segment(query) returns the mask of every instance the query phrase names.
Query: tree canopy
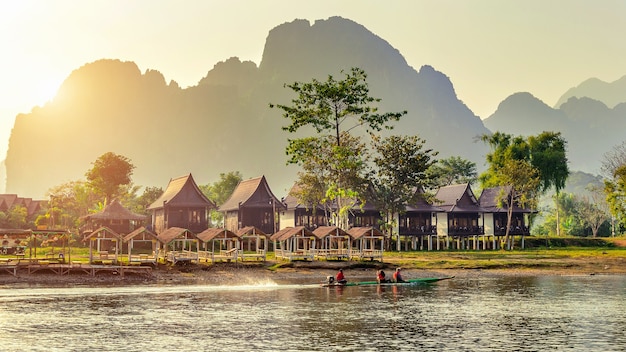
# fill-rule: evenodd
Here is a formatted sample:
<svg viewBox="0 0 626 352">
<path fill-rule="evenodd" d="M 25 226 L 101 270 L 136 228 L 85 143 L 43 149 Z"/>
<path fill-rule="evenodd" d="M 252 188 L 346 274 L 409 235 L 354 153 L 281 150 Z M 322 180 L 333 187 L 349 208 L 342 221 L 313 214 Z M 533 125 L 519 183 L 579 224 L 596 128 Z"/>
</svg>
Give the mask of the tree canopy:
<svg viewBox="0 0 626 352">
<path fill-rule="evenodd" d="M 92 163 L 93 167 L 87 171 L 86 176 L 93 190 L 104 196 L 104 205 L 111 201 L 114 197 L 120 195 L 120 186 L 131 184 L 131 177 L 135 167 L 128 158 L 111 152 L 107 152 L 101 156 Z"/>
</svg>

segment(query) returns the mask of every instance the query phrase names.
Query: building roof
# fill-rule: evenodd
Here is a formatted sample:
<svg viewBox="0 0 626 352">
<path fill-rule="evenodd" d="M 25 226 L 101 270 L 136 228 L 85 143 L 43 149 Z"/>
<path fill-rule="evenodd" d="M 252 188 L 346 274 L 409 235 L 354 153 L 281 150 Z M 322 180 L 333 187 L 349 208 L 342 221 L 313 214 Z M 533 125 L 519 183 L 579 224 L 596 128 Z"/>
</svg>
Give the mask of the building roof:
<svg viewBox="0 0 626 352">
<path fill-rule="evenodd" d="M 273 194 L 264 176 L 241 181 L 239 183 L 229 198 L 219 207 L 219 211 L 229 211 L 238 210 L 240 206 L 251 207 L 267 207 L 272 206 L 277 209 L 285 207 L 283 203 Z"/>
<path fill-rule="evenodd" d="M 85 237 L 85 240 L 94 237 L 105 239 L 120 239 L 123 237 L 122 236 L 113 230 L 105 226 L 102 226 L 97 229 Z"/>
<path fill-rule="evenodd" d="M 176 178 L 170 180 L 166 189 L 160 197 L 147 208 L 150 209 L 158 209 L 162 208 L 166 205 L 170 206 L 191 207 L 197 207 L 216 208 L 215 204 L 206 197 L 201 191 L 194 180 L 191 174 L 190 174 Z"/>
<path fill-rule="evenodd" d="M 40 210 L 43 204 L 48 202 L 44 200 L 34 200 L 31 198 L 23 198 L 16 195 L 18 194 L 0 194 L 0 211 L 6 212 L 13 207 L 18 205 L 23 207 L 27 209 L 27 216 L 31 216 Z"/>
<path fill-rule="evenodd" d="M 190 231 L 189 230 L 177 227 L 172 227 L 167 229 L 158 235 L 158 238 L 162 243 L 167 244 L 171 242 L 176 238 L 191 239 L 197 239 L 197 236 Z"/>
<path fill-rule="evenodd" d="M 350 229 L 346 232 L 354 239 L 358 239 L 364 237 L 384 237 L 384 234 L 379 230 L 373 227 L 354 227 Z"/>
<path fill-rule="evenodd" d="M 273 234 L 270 239 L 274 241 L 282 241 L 297 236 L 302 237 L 307 236 L 312 237 L 316 236 L 312 232 L 303 226 L 299 226 L 297 227 L 287 227 Z"/>
<path fill-rule="evenodd" d="M 254 226 L 247 226 L 242 228 L 237 231 L 237 235 L 240 237 L 251 236 L 257 235 L 258 236 L 263 236 L 268 237 L 270 236 L 260 229 Z"/>
<path fill-rule="evenodd" d="M 441 208 L 431 204 L 425 200 L 423 196 L 418 196 L 415 201 L 411 204 L 406 206 L 405 208 L 406 212 L 443 212 L 445 211 Z"/>
<path fill-rule="evenodd" d="M 493 213 L 503 212 L 507 212 L 508 206 L 505 204 L 501 207 L 498 205 L 501 192 L 503 192 L 510 195 L 512 189 L 511 186 L 500 186 L 496 187 L 488 188 L 482 190 L 479 200 L 480 205 L 485 211 Z M 513 213 L 531 213 L 534 212 L 530 209 L 520 207 L 516 204 L 514 204 L 513 209 Z"/>
<path fill-rule="evenodd" d="M 440 187 L 435 196 L 435 200 L 437 206 L 446 212 L 485 212 L 480 206 L 477 199 L 472 191 L 469 183 L 462 184 L 458 184 Z"/>
<path fill-rule="evenodd" d="M 136 229 L 123 237 L 123 242 L 127 242 L 140 236 L 142 240 L 146 240 L 147 238 L 157 240 L 159 240 L 158 236 L 153 232 L 149 230 L 142 226 Z"/>
<path fill-rule="evenodd" d="M 198 239 L 204 242 L 206 242 L 217 239 L 236 239 L 240 237 L 237 234 L 229 230 L 222 228 L 209 228 L 196 235 Z"/>
<path fill-rule="evenodd" d="M 139 221 L 148 219 L 148 216 L 134 213 L 127 209 L 117 200 L 114 200 L 109 204 L 100 212 L 83 216 L 82 219 L 89 220 L 137 220 Z"/>
<path fill-rule="evenodd" d="M 321 226 L 313 230 L 313 234 L 319 239 L 326 238 L 324 237 L 331 236 L 348 236 L 352 237 L 347 232 L 336 226 Z"/>
</svg>

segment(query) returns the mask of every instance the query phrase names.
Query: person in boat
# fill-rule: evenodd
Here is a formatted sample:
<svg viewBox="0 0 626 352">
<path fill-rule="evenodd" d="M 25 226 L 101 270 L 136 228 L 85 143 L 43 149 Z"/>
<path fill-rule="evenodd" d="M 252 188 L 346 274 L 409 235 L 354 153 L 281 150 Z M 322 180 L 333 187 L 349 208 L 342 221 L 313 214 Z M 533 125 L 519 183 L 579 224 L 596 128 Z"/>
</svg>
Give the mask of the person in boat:
<svg viewBox="0 0 626 352">
<path fill-rule="evenodd" d="M 396 269 L 392 277 L 393 278 L 393 282 L 398 283 L 402 283 L 407 281 L 403 280 L 401 273 L 401 268 L 396 268 Z"/>
<path fill-rule="evenodd" d="M 389 281 L 386 277 L 386 275 L 384 271 L 382 270 L 378 270 L 377 273 L 377 281 L 379 284 L 382 283 L 388 283 Z"/>
<path fill-rule="evenodd" d="M 347 280 L 344 275 L 342 269 L 339 269 L 338 273 L 336 275 L 335 280 L 337 284 L 342 284 L 342 285 L 347 283 Z"/>
</svg>

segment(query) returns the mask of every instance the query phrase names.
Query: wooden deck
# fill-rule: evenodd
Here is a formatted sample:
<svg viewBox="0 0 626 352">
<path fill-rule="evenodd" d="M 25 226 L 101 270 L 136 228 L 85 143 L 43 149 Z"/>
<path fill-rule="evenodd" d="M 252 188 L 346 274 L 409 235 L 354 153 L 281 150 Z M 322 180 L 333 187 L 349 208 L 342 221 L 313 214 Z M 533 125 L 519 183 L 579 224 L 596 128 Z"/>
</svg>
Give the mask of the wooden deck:
<svg viewBox="0 0 626 352">
<path fill-rule="evenodd" d="M 15 260 L 4 260 L 0 261 L 0 273 L 7 273 L 17 277 L 22 273 L 32 274 L 37 272 L 46 271 L 59 275 L 68 275 L 74 273 L 81 273 L 94 276 L 101 272 L 106 272 L 116 274 L 122 277 L 128 273 L 147 275 L 152 275 L 152 266 L 138 266 L 134 265 L 130 266 L 118 265 L 101 265 L 81 263 L 64 263 L 54 262 L 44 259 L 17 259 Z"/>
</svg>

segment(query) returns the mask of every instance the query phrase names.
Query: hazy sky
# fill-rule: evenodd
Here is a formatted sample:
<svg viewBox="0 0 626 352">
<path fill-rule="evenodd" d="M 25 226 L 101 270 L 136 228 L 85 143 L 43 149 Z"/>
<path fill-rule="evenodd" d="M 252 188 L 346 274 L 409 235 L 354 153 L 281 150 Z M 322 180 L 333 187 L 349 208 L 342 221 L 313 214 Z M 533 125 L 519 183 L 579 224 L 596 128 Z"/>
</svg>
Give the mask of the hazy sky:
<svg viewBox="0 0 626 352">
<path fill-rule="evenodd" d="M 472 1 L 420 0 L 395 1 L 283 0 L 216 1 L 204 0 L 63 0 L 19 1 L 0 0 L 0 161 L 4 157 L 15 116 L 45 102 L 72 71 L 87 63 L 103 58 L 112 58 L 136 62 L 141 70 L 157 69 L 169 80 L 175 80 L 183 87 L 194 85 L 218 62 L 233 56 L 259 64 L 268 32 L 278 25 L 298 19 L 313 21 L 339 15 L 361 24 L 399 50 L 415 70 L 428 63 L 451 78 L 459 98 L 483 119 L 492 114 L 503 99 L 516 92 L 527 91 L 552 106 L 566 90 L 593 76 L 610 83 L 626 75 L 626 0 L 556 0 L 476 0 Z"/>
</svg>

